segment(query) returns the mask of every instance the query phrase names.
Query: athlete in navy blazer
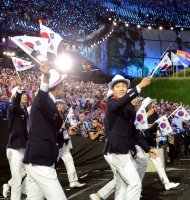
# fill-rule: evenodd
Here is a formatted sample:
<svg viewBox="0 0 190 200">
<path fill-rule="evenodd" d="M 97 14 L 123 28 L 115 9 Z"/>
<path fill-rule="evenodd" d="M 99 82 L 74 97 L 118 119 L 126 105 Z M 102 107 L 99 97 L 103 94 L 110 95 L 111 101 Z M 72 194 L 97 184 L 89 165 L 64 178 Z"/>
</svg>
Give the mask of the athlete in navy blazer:
<svg viewBox="0 0 190 200">
<path fill-rule="evenodd" d="M 59 151 L 57 143 L 57 134 L 61 127 L 63 123 L 62 117 L 57 109 L 56 104 L 56 99 L 60 99 L 63 95 L 63 91 L 62 82 L 64 77 L 59 74 L 56 70 L 52 69 L 49 70 L 46 65 L 42 65 L 39 69 L 43 72 L 40 88 L 31 108 L 29 123 L 29 136 L 28 140 L 24 159 L 25 167 L 27 174 L 27 199 L 44 199 L 44 197 L 48 200 L 66 200 L 65 194 L 60 184 L 56 174 L 55 165 L 57 161 Z"/>
<path fill-rule="evenodd" d="M 46 92 L 39 90 L 38 94 L 34 100 L 31 110 L 29 124 L 29 137 L 26 150 L 24 159 L 24 163 L 30 163 L 38 165 L 51 166 L 56 163 L 58 155 L 59 150 L 57 144 L 56 146 L 57 133 L 60 129 L 62 125 L 63 122 L 61 117 L 52 99 L 49 97 L 48 92 Z"/>
<path fill-rule="evenodd" d="M 129 80 L 120 75 L 116 75 L 108 85 L 109 89 L 113 90 L 113 97 L 108 100 L 107 105 L 106 119 L 107 121 L 106 135 L 107 141 L 105 151 L 105 159 L 109 164 L 113 171 L 116 188 L 115 195 L 115 200 L 129 200 L 127 199 L 139 200 L 141 191 L 141 181 L 132 157 L 130 151 L 131 147 L 136 143 L 144 149 L 153 158 L 157 158 L 157 152 L 150 148 L 150 147 L 136 129 L 134 125 L 135 115 L 135 108 L 131 105 L 131 101 L 140 93 L 141 89 L 145 87 L 150 84 L 151 80 L 150 78 L 143 79 L 139 85 L 127 92 L 130 84 Z"/>
<path fill-rule="evenodd" d="M 132 106 L 131 101 L 133 99 L 139 94 L 136 87 L 132 89 L 121 98 L 120 99 L 115 97 L 110 98 L 107 103 L 107 120 L 114 120 L 111 124 L 112 128 L 108 131 L 107 135 L 108 139 L 107 147 L 106 148 L 108 153 L 114 153 L 125 154 L 129 152 L 130 148 L 131 145 L 134 144 L 134 140 L 138 145 L 142 147 L 145 152 L 147 152 L 151 149 L 149 145 L 148 145 L 143 137 L 136 129 L 134 123 L 136 114 L 134 106 Z"/>
<path fill-rule="evenodd" d="M 8 112 L 9 128 L 10 134 L 7 146 L 7 157 L 9 162 L 11 173 L 11 179 L 9 182 L 11 186 L 11 199 L 21 199 L 21 186 L 23 175 L 23 162 L 24 154 L 28 136 L 27 127 L 28 114 L 25 105 L 27 102 L 27 97 L 26 92 L 21 89 L 23 85 L 21 80 L 17 80 L 19 86 L 16 87 L 12 89 L 12 104 L 9 108 Z M 4 184 L 3 189 L 6 189 L 5 186 L 8 188 L 3 192 L 5 197 L 7 196 L 7 192 L 9 189 L 9 185 Z"/>
</svg>

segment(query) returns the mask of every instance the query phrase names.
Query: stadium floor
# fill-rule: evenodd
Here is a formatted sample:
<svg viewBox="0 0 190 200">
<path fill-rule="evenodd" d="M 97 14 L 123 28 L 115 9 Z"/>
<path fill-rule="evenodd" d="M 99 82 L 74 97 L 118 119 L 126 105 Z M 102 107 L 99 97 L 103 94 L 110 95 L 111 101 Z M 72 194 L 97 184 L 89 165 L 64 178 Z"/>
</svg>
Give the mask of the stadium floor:
<svg viewBox="0 0 190 200">
<path fill-rule="evenodd" d="M 180 182 L 180 186 L 170 191 L 165 191 L 162 184 L 160 182 L 156 173 L 146 173 L 143 184 L 142 200 L 190 200 L 190 160 L 188 159 L 186 160 L 182 160 L 176 164 L 169 164 L 167 169 L 167 173 L 170 180 L 176 182 Z M 80 182 L 85 182 L 86 186 L 80 189 L 70 189 L 68 185 L 67 176 L 61 169 L 58 169 L 58 174 L 60 181 L 69 200 L 89 200 L 89 194 L 94 193 L 108 182 L 112 178 L 112 174 L 110 170 L 102 171 L 96 171 L 88 173 L 88 174 L 84 172 L 78 171 L 78 175 L 80 178 Z M 1 176 L 0 181 L 1 186 L 3 182 L 8 179 L 9 173 L 2 173 L 0 172 Z M 114 196 L 113 195 L 107 199 L 109 200 L 113 200 Z M 3 199 L 5 198 L 0 198 Z"/>
</svg>

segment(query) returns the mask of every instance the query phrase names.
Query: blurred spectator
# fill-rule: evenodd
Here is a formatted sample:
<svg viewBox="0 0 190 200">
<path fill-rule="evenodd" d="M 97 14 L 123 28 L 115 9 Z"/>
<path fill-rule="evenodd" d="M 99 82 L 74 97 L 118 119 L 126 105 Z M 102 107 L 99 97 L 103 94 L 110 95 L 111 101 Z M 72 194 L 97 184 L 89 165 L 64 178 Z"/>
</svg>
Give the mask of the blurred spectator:
<svg viewBox="0 0 190 200">
<path fill-rule="evenodd" d="M 105 138 L 104 137 L 104 132 L 103 128 L 99 123 L 99 119 L 95 118 L 92 120 L 92 128 L 93 129 L 89 130 L 89 136 L 91 140 L 96 140 Z"/>
</svg>

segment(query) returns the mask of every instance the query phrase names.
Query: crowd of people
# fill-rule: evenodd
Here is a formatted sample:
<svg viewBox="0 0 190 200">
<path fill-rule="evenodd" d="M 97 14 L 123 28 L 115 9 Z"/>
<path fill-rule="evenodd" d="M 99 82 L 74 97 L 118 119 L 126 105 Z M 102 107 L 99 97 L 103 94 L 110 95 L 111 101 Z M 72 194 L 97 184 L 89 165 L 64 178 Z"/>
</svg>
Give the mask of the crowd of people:
<svg viewBox="0 0 190 200">
<path fill-rule="evenodd" d="M 28 190 L 26 196 L 35 195 L 41 198 L 52 199 L 58 198 L 62 199 L 66 199 L 64 192 L 61 188 L 57 178 L 53 178 L 55 173 L 54 160 L 56 164 L 57 159 L 62 158 L 66 166 L 70 187 L 83 187 L 84 183 L 79 183 L 70 149 L 72 146 L 70 136 L 79 136 L 85 139 L 105 141 L 105 158 L 113 170 L 114 174 L 114 179 L 108 183 L 111 187 L 107 195 L 113 193 L 115 186 L 122 187 L 115 177 L 120 173 L 125 179 L 129 171 L 118 171 L 121 167 L 113 163 L 111 157 L 115 156 L 121 164 L 128 165 L 131 161 L 128 152 L 130 151 L 133 159 L 138 163 L 138 157 L 141 153 L 142 161 L 138 164 L 140 169 L 142 164 L 143 169 L 136 174 L 134 166 L 130 165 L 134 178 L 138 180 L 138 189 L 138 193 L 127 193 L 132 190 L 125 185 L 122 190 L 125 188 L 126 196 L 134 196 L 137 200 L 141 192 L 141 185 L 147 165 L 147 158 L 150 156 L 158 171 L 159 177 L 165 188 L 167 190 L 177 187 L 179 183 L 170 182 L 167 176 L 160 158 L 159 158 L 155 149 L 167 145 L 169 149 L 170 162 L 177 161 L 184 155 L 188 156 L 190 141 L 190 122 L 175 116 L 171 116 L 172 112 L 181 105 L 189 112 L 189 105 L 174 103 L 163 100 L 151 100 L 146 110 L 148 119 L 148 129 L 138 132 L 135 127 L 134 121 L 136 117 L 136 113 L 144 102 L 144 98 L 139 95 L 143 88 L 150 84 L 152 78 L 145 78 L 135 87 L 129 90 L 130 80 L 126 79 L 120 75 L 116 75 L 108 85 L 102 85 L 91 82 L 76 81 L 61 75 L 54 69 L 49 70 L 46 66 L 42 65 L 40 68 L 41 72 L 27 71 L 29 72 L 16 72 L 9 70 L 1 70 L 0 99 L 0 113 L 3 120 L 9 120 L 10 134 L 7 149 L 7 157 L 9 161 L 12 177 L 8 184 L 3 185 L 4 196 L 6 197 L 11 185 L 12 192 L 11 195 L 19 196 L 21 191 L 16 189 L 22 182 L 23 175 L 22 170 L 24 161 L 24 168 L 27 174 L 26 179 L 27 184 L 36 184 Z M 155 120 L 164 115 L 168 117 L 173 130 L 168 135 L 162 135 Z M 41 183 L 47 180 L 46 172 L 50 173 L 45 186 Z M 126 133 L 128 138 L 127 143 L 122 139 Z M 122 196 L 122 192 L 118 192 L 117 188 L 115 195 Z M 97 194 L 92 194 L 90 199 L 96 199 Z M 120 120 L 111 119 L 117 114 Z M 44 150 L 39 152 L 39 150 L 43 144 Z M 50 175 L 53 182 L 53 189 L 51 186 Z M 116 128 L 119 134 L 113 135 Z M 127 163 L 122 159 L 122 156 L 126 157 Z M 39 170 L 44 172 L 39 177 Z M 125 106 L 126 112 L 121 108 Z M 30 135 L 27 140 L 28 130 Z M 59 153 L 55 149 L 59 147 Z M 46 152 L 51 152 L 49 156 Z M 134 135 L 130 134 L 132 130 Z M 12 168 L 13 165 L 18 167 Z M 37 190 L 36 187 L 42 188 Z M 132 181 L 131 177 L 128 181 Z"/>
<path fill-rule="evenodd" d="M 104 140 L 104 131 L 103 122 L 105 115 L 107 104 L 106 106 L 107 94 L 108 90 L 107 85 L 103 84 L 96 84 L 92 82 L 74 81 L 76 80 L 66 79 L 63 86 L 65 91 L 61 102 L 58 102 L 62 108 L 62 113 L 65 120 L 66 120 L 71 107 L 72 107 L 74 116 L 73 123 L 71 124 L 68 122 L 68 126 L 70 126 L 70 135 L 79 135 L 88 138 L 92 140 Z M 9 69 L 7 70 L 1 70 L 0 73 L 0 116 L 2 120 L 7 120 L 7 110 L 11 103 L 11 91 L 17 84 L 18 74 L 14 71 Z M 177 125 L 179 136 L 176 136 L 175 149 L 180 149 L 179 146 L 182 148 L 178 153 L 170 154 L 171 161 L 188 155 L 188 150 L 190 135 L 189 133 L 190 131 L 189 123 L 184 123 L 181 119 L 177 119 L 173 116 L 169 118 L 171 125 Z M 30 72 L 19 73 L 20 78 L 22 79 L 26 89 L 28 102 L 28 106 L 31 105 L 40 84 L 40 72 L 28 71 Z M 176 109 L 181 105 L 190 113 L 190 106 L 182 103 L 176 103 L 161 99 L 161 100 L 156 103 L 154 108 L 157 113 L 159 117 L 166 115 L 168 116 Z M 136 112 L 139 108 L 143 100 L 143 97 L 137 97 L 136 100 Z M 167 145 L 171 142 L 171 138 L 166 138 L 162 137 L 162 140 L 160 144 Z M 174 138 L 173 143 L 174 145 Z"/>
</svg>

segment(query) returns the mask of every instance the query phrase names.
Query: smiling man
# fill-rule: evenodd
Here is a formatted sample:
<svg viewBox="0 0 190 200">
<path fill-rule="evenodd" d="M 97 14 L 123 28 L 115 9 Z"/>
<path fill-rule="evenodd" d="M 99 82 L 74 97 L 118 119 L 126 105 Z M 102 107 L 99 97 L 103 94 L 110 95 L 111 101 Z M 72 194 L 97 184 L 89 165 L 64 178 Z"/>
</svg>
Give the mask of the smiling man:
<svg viewBox="0 0 190 200">
<path fill-rule="evenodd" d="M 149 146 L 141 135 L 136 130 L 134 126 L 134 122 L 136 114 L 134 107 L 132 107 L 131 102 L 141 91 L 145 87 L 149 85 L 151 81 L 151 78 L 144 78 L 140 83 L 140 84 L 133 88 L 128 92 L 127 92 L 130 85 L 130 80 L 126 79 L 122 76 L 116 75 L 108 85 L 109 89 L 113 90 L 113 97 L 108 99 L 107 106 L 107 111 L 106 116 L 108 125 L 106 134 L 107 140 L 105 151 L 105 157 L 113 171 L 116 182 L 116 186 L 115 197 L 116 200 L 129 200 L 127 199 L 139 200 L 141 191 L 141 181 L 133 161 L 130 151 L 131 145 L 135 139 L 136 143 L 146 152 L 153 158 L 157 158 L 157 153 Z"/>
</svg>

